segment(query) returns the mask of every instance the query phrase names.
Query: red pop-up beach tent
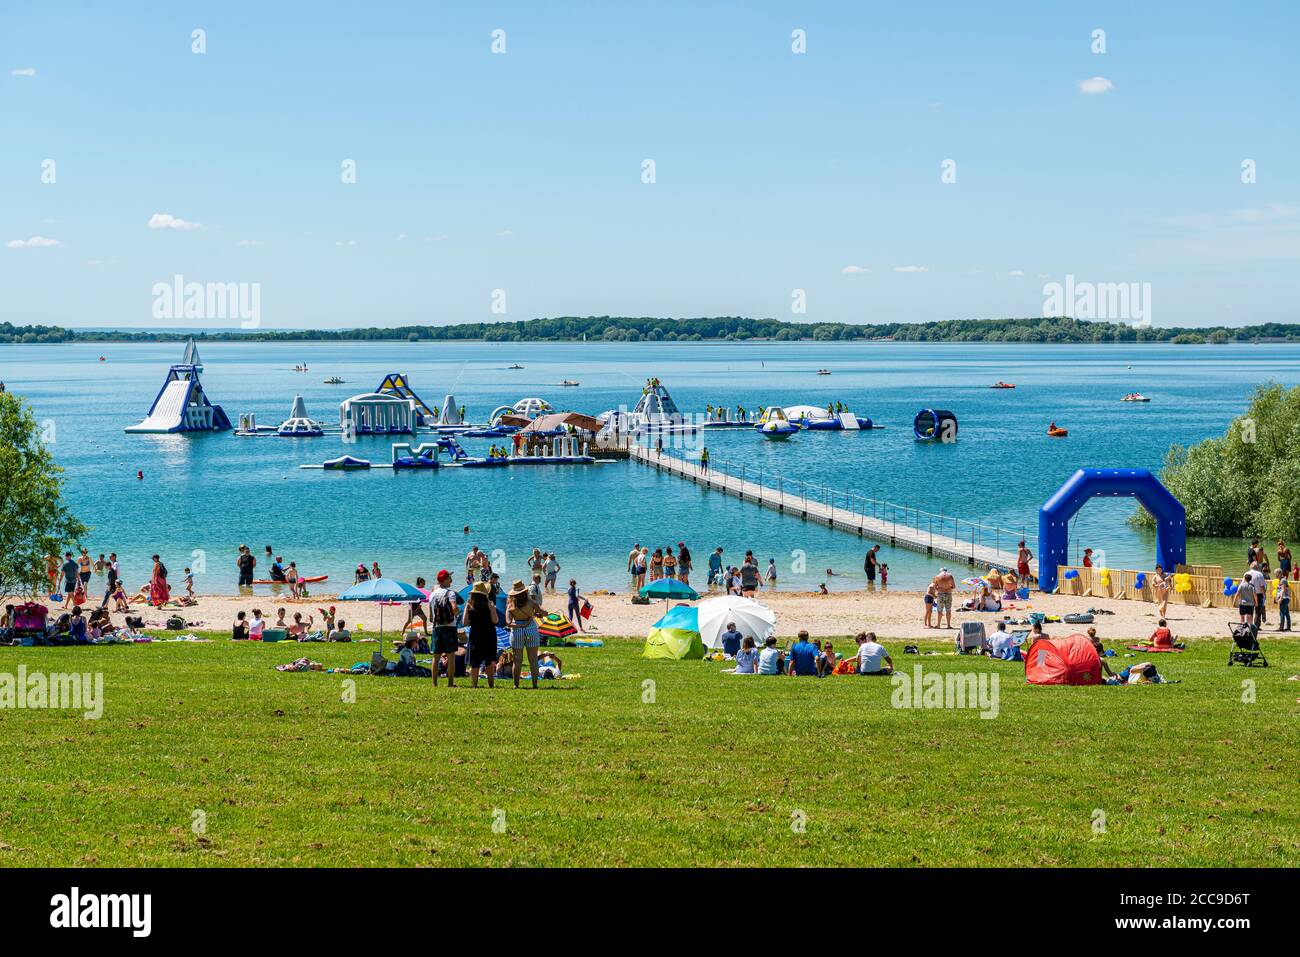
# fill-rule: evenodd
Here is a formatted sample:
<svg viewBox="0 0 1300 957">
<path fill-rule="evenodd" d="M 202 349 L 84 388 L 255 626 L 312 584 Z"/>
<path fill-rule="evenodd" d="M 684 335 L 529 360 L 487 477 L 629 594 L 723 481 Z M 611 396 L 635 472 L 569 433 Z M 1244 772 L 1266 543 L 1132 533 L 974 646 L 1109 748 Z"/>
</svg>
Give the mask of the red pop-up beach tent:
<svg viewBox="0 0 1300 957">
<path fill-rule="evenodd" d="M 1026 678 L 1029 683 L 1042 685 L 1055 684 L 1080 685 L 1093 685 L 1101 683 L 1101 667 L 1100 658 L 1094 646 L 1086 636 L 1076 634 L 1062 638 L 1041 638 L 1035 641 L 1024 654 Z"/>
</svg>

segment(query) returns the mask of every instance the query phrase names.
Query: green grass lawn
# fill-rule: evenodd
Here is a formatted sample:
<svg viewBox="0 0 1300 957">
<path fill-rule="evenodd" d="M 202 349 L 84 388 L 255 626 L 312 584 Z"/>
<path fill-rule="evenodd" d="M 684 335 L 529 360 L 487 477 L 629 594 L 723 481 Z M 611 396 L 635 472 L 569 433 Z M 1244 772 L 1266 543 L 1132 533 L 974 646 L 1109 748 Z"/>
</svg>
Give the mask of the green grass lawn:
<svg viewBox="0 0 1300 957">
<path fill-rule="evenodd" d="M 1271 669 L 1226 668 L 1227 641 L 1199 641 L 1186 654 L 1153 656 L 1178 684 L 1124 688 L 1043 688 L 1024 685 L 1022 665 L 948 656 L 905 657 L 890 643 L 901 666 L 1000 674 L 1000 714 L 988 721 L 972 710 L 896 710 L 889 680 L 847 677 L 826 680 L 728 677 L 720 663 L 643 661 L 640 641 L 613 639 L 602 650 L 563 649 L 565 668 L 581 678 L 544 683 L 541 691 L 432 687 L 425 680 L 356 677 L 354 703 L 345 703 L 343 674 L 278 674 L 273 666 L 304 654 L 333 667 L 367 658 L 374 645 L 164 644 L 91 648 L 0 649 L 0 670 L 103 671 L 105 711 L 98 722 L 67 711 L 0 710 L 0 866 L 111 865 L 1104 865 L 1296 865 L 1300 860 L 1300 802 L 1296 802 L 1297 704 L 1300 643 L 1264 639 Z M 1241 701 L 1245 678 L 1257 683 L 1255 703 Z M 1105 814 L 1105 833 L 1093 833 L 1097 810 Z M 202 811 L 204 834 L 191 828 Z"/>
</svg>

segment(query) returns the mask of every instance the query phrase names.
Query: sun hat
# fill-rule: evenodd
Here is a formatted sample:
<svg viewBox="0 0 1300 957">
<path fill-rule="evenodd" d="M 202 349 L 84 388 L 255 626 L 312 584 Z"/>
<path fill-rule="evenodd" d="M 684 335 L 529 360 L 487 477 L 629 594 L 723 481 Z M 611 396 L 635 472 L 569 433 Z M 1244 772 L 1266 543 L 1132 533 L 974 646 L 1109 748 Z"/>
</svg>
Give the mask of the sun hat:
<svg viewBox="0 0 1300 957">
<path fill-rule="evenodd" d="M 477 582 L 472 589 L 472 593 L 477 594 L 481 594 L 486 596 L 490 595 L 490 588 L 487 582 Z"/>
<path fill-rule="evenodd" d="M 509 594 L 512 597 L 522 594 L 527 594 L 529 590 L 522 580 L 516 580 L 513 585 Z"/>
</svg>

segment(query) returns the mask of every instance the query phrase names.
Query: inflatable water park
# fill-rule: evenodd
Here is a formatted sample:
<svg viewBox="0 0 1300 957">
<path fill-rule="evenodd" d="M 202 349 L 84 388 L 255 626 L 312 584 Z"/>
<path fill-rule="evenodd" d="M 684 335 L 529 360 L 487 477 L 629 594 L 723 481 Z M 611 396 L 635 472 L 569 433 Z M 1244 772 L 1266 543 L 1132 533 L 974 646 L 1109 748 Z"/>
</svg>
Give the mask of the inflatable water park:
<svg viewBox="0 0 1300 957">
<path fill-rule="evenodd" d="M 124 432 L 136 434 L 162 434 L 188 432 L 217 432 L 231 430 L 231 424 L 221 406 L 213 404 L 204 391 L 200 378 L 203 366 L 193 339 L 187 342 L 181 362 L 170 367 L 163 384 L 143 420 L 135 425 L 125 428 Z"/>
<path fill-rule="evenodd" d="M 331 471 L 365 471 L 374 469 L 405 470 L 433 470 L 443 468 L 498 468 L 533 465 L 585 465 L 610 463 L 614 459 L 598 459 L 592 454 L 589 442 L 572 435 L 549 437 L 545 444 L 532 446 L 522 443 L 492 449 L 487 456 L 474 457 L 468 454 L 453 435 L 443 435 L 434 442 L 415 445 L 408 443 L 394 443 L 391 447 L 391 458 L 389 463 L 378 463 L 348 454 L 316 464 L 302 464 L 298 468 Z"/>
<path fill-rule="evenodd" d="M 659 378 L 650 378 L 632 410 L 608 410 L 598 417 L 612 433 L 633 435 L 682 432 L 687 433 L 719 429 L 752 429 L 768 438 L 787 438 L 801 430 L 818 431 L 862 431 L 878 428 L 871 419 L 857 416 L 837 402 L 824 408 L 812 405 L 772 406 L 754 415 L 738 406 L 734 411 L 728 408 L 708 406 L 703 416 L 683 412 Z"/>
</svg>

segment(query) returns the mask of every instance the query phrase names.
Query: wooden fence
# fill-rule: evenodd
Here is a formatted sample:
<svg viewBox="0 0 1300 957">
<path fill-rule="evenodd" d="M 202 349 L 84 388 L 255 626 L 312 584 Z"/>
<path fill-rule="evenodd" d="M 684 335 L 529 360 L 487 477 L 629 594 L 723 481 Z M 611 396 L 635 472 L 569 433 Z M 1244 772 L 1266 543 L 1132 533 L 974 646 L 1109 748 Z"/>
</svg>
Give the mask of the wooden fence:
<svg viewBox="0 0 1300 957">
<path fill-rule="evenodd" d="M 1152 602 L 1157 600 L 1151 583 L 1154 573 L 1123 569 L 1108 569 L 1108 582 L 1103 579 L 1102 569 L 1063 565 L 1058 568 L 1058 593 L 1064 595 L 1103 597 Z M 1210 608 L 1236 608 L 1236 596 L 1224 594 L 1224 576 L 1219 566 L 1178 566 L 1177 572 L 1189 574 L 1190 591 L 1180 592 L 1172 587 L 1168 597 L 1171 604 L 1195 605 Z M 1293 602 L 1300 596 L 1300 582 L 1288 579 L 1287 586 Z M 1270 580 L 1267 593 L 1270 604 L 1274 603 L 1276 580 Z M 1138 588 L 1136 584 L 1139 575 L 1145 575 L 1142 587 Z M 1078 572 L 1068 577 L 1066 572 Z"/>
</svg>

